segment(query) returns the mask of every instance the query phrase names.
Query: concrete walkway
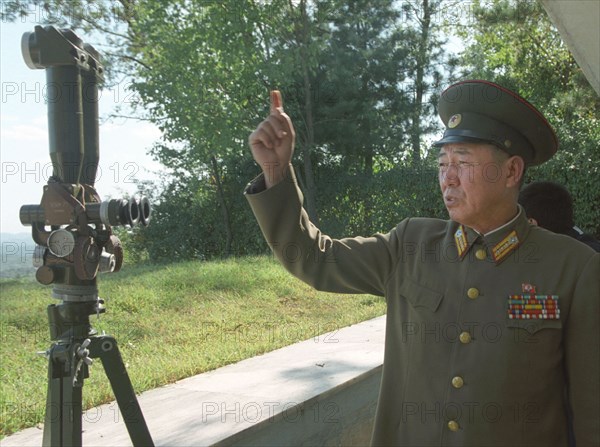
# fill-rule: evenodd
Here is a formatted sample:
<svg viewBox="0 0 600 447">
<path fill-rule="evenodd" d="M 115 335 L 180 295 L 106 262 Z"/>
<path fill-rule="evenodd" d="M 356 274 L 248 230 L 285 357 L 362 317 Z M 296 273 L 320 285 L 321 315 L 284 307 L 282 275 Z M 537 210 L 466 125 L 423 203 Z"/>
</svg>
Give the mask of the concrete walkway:
<svg viewBox="0 0 600 447">
<path fill-rule="evenodd" d="M 221 368 L 146 392 L 139 396 L 139 402 L 155 444 L 165 446 L 197 446 L 212 445 L 235 435 L 241 431 L 266 421 L 283 420 L 292 423 L 300 417 L 300 413 L 310 412 L 310 418 L 338 420 L 335 416 L 340 409 L 335 402 L 326 404 L 314 398 L 349 384 L 382 365 L 385 325 L 385 317 L 379 317 Z M 131 442 L 115 402 L 87 411 L 83 419 L 83 446 L 130 446 Z M 40 446 L 42 441 L 42 429 L 30 428 L 1 440 L 0 446 Z M 311 407 L 302 406 L 307 402 L 313 402 Z"/>
</svg>

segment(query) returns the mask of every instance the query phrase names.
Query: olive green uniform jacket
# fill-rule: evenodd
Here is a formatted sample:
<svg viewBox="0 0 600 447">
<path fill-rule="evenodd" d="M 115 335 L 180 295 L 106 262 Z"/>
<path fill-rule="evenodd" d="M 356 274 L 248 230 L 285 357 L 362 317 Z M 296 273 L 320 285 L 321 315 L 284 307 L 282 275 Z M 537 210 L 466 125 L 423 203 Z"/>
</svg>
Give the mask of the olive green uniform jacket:
<svg viewBox="0 0 600 447">
<path fill-rule="evenodd" d="M 324 235 L 310 221 L 302 206 L 303 199 L 291 168 L 286 179 L 266 191 L 262 176 L 249 185 L 245 192 L 265 237 L 277 258 L 291 273 L 319 290 L 341 293 L 366 293 L 385 296 L 387 307 L 386 344 L 381 388 L 372 441 L 372 445 L 433 446 L 568 446 L 570 419 L 578 447 L 600 445 L 600 324 L 600 254 L 569 237 L 554 234 L 528 224 L 522 211 L 514 221 L 485 237 L 452 221 L 424 218 L 406 218 L 390 233 L 336 240 Z M 509 310 L 509 300 L 529 297 L 554 300 L 548 311 L 554 319 L 516 317 L 518 310 Z"/>
</svg>

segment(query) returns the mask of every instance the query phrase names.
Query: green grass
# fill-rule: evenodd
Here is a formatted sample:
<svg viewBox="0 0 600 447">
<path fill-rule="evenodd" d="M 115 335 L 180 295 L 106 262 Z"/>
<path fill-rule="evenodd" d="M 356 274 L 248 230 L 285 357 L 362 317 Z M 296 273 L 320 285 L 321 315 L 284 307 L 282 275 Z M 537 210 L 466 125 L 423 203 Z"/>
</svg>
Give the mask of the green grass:
<svg viewBox="0 0 600 447">
<path fill-rule="evenodd" d="M 100 297 L 106 301 L 107 312 L 98 318 L 91 316 L 92 326 L 116 338 L 136 392 L 141 392 L 263 353 L 383 314 L 385 310 L 384 299 L 366 295 L 340 295 L 317 292 L 290 275 L 275 261 L 268 257 L 250 257 L 214 262 L 189 262 L 160 266 L 127 266 L 119 273 L 99 276 Z M 51 298 L 51 287 L 39 285 L 32 279 L 0 280 L 0 438 L 19 430 L 43 422 L 47 382 L 47 364 L 44 358 L 36 355 L 36 351 L 45 351 L 50 346 L 46 307 L 58 301 Z M 102 366 L 98 362 L 93 365 L 83 390 L 85 409 L 114 399 Z"/>
</svg>

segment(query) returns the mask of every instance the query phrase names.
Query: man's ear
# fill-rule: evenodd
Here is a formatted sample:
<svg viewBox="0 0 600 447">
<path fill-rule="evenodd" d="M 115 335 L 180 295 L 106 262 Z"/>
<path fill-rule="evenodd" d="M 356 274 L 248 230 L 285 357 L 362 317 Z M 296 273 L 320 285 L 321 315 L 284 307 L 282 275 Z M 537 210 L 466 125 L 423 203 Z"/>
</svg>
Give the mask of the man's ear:
<svg viewBox="0 0 600 447">
<path fill-rule="evenodd" d="M 512 156 L 507 160 L 506 165 L 508 170 L 507 175 L 507 187 L 517 186 L 518 187 L 520 186 L 522 177 L 523 177 L 525 170 L 525 163 L 522 157 L 518 156 Z"/>
</svg>

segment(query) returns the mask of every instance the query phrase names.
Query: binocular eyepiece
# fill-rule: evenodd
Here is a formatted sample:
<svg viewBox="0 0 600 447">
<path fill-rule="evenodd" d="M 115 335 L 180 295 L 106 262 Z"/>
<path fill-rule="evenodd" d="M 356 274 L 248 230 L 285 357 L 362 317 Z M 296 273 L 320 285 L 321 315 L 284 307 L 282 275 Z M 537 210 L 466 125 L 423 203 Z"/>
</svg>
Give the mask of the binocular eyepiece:
<svg viewBox="0 0 600 447">
<path fill-rule="evenodd" d="M 87 223 L 100 224 L 113 227 L 120 226 L 132 228 L 139 224 L 146 227 L 149 224 L 151 215 L 151 206 L 147 197 L 143 196 L 138 199 L 134 198 L 126 199 L 112 199 L 98 203 L 90 203 L 85 206 L 85 213 L 87 217 Z M 76 216 L 70 216 L 66 219 L 61 219 L 65 214 L 61 208 L 58 212 L 52 211 L 60 207 L 60 203 L 52 202 L 47 212 L 43 205 L 23 205 L 20 209 L 20 220 L 23 225 L 29 226 L 37 224 L 44 225 L 69 225 L 75 223 L 73 220 Z"/>
<path fill-rule="evenodd" d="M 147 226 L 150 220 L 151 210 L 150 202 L 146 197 L 142 196 L 139 200 L 134 198 L 128 199 L 112 199 L 106 202 L 102 202 L 99 204 L 92 204 L 87 207 L 89 217 L 94 221 L 98 220 L 106 225 L 115 226 L 126 226 L 133 227 L 139 223 L 143 226 Z"/>
<path fill-rule="evenodd" d="M 143 226 L 147 226 L 150 220 L 151 208 L 149 200 L 143 196 L 139 199 L 132 198 L 128 199 L 114 199 L 96 204 L 91 204 L 87 206 L 87 213 L 92 222 L 100 222 L 105 225 L 114 226 L 126 226 L 133 227 L 139 224 Z"/>
</svg>

